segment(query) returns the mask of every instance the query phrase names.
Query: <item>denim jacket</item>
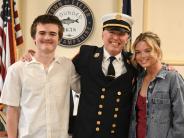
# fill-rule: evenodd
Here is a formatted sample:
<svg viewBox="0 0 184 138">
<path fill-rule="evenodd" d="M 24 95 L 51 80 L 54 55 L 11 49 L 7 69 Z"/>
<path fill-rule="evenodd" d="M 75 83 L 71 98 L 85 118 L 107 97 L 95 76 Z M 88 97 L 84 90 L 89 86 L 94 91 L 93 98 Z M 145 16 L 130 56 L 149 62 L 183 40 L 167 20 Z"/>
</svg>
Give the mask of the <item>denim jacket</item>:
<svg viewBox="0 0 184 138">
<path fill-rule="evenodd" d="M 147 92 L 147 102 L 146 100 L 147 106 L 147 113 L 146 117 L 147 119 L 146 138 L 184 138 L 184 81 L 183 79 L 177 72 L 173 71 L 169 71 L 167 70 L 163 67 L 153 81 L 149 84 Z M 138 77 L 133 104 L 130 129 L 129 134 L 129 138 L 136 138 L 136 106 L 138 94 L 142 85 L 143 79 L 146 74 L 146 71 L 143 71 Z"/>
</svg>

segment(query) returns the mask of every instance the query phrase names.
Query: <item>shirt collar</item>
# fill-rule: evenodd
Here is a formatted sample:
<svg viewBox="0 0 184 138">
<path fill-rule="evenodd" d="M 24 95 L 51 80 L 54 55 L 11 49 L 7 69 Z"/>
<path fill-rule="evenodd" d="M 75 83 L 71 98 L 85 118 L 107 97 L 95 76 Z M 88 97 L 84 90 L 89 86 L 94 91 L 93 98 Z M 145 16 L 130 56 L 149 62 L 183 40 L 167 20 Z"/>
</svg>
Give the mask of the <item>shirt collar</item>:
<svg viewBox="0 0 184 138">
<path fill-rule="evenodd" d="M 167 67 L 163 65 L 161 70 L 160 71 L 157 75 L 156 78 L 160 78 L 165 79 L 165 78 L 167 74 Z"/>
<path fill-rule="evenodd" d="M 161 69 L 158 73 L 156 77 L 155 76 L 155 80 L 156 78 L 165 79 L 165 78 L 167 74 L 167 67 L 163 65 Z M 147 70 L 143 71 L 140 75 L 142 78 L 146 75 L 146 71 Z"/>
<path fill-rule="evenodd" d="M 29 62 L 27 62 L 27 65 L 32 64 L 36 64 L 34 63 L 39 64 L 41 63 L 39 62 L 35 59 L 36 58 L 32 56 L 32 60 Z M 60 65 L 61 62 L 59 57 L 55 56 L 53 62 L 55 63 L 59 63 Z"/>
<path fill-rule="evenodd" d="M 105 48 L 103 48 L 104 55 L 104 59 L 105 61 L 109 59 L 110 55 L 111 56 Z M 119 54 L 115 56 L 117 61 L 121 61 L 122 60 L 122 56 L 121 51 Z"/>
</svg>

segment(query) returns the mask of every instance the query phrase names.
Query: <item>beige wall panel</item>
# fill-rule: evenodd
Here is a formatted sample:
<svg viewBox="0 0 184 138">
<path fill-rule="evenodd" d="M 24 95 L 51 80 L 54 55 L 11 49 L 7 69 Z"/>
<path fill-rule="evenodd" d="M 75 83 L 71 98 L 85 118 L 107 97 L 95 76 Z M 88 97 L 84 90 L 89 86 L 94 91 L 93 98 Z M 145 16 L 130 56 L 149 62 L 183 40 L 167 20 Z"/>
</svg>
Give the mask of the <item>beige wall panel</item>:
<svg viewBox="0 0 184 138">
<path fill-rule="evenodd" d="M 132 2 L 132 16 L 134 20 L 134 23 L 132 29 L 132 43 L 138 35 L 143 31 L 143 16 L 144 18 L 143 14 L 144 15 L 143 13 L 144 9 L 143 4 L 143 0 L 134 0 L 130 1 Z"/>
<path fill-rule="evenodd" d="M 183 9 L 184 1 L 182 0 L 174 0 L 176 1 L 170 0 L 148 0 L 147 5 L 147 15 L 146 19 L 147 24 L 146 25 L 145 30 L 149 30 L 154 32 L 158 34 L 161 38 L 162 42 L 162 47 L 164 54 L 164 59 L 166 62 L 173 63 L 183 63 L 184 65 L 184 53 L 183 55 L 184 48 L 183 43 L 184 23 L 184 7 Z"/>
</svg>

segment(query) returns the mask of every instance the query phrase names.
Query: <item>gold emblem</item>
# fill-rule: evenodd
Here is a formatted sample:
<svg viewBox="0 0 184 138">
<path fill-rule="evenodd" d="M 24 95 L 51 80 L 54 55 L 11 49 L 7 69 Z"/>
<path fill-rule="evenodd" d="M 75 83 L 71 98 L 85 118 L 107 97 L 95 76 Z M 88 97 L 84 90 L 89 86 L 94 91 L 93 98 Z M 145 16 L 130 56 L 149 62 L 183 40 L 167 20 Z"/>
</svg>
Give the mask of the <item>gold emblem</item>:
<svg viewBox="0 0 184 138">
<path fill-rule="evenodd" d="M 123 20 L 122 16 L 119 14 L 118 13 L 115 17 L 116 20 Z"/>
<path fill-rule="evenodd" d="M 94 58 L 98 58 L 100 54 L 101 53 L 95 53 L 94 56 Z"/>
</svg>

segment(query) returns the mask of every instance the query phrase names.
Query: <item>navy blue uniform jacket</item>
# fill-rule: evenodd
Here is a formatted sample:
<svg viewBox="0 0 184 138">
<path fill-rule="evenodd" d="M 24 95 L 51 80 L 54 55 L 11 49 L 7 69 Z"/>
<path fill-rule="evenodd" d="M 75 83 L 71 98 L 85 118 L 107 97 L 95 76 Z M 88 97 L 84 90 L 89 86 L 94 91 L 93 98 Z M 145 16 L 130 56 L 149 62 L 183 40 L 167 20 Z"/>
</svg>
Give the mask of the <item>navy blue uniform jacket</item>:
<svg viewBox="0 0 184 138">
<path fill-rule="evenodd" d="M 129 59 L 130 54 L 128 53 L 122 52 L 123 58 L 127 71 L 125 74 L 123 74 L 111 82 L 104 74 L 102 70 L 103 51 L 103 47 L 99 48 L 100 47 L 84 45 L 81 46 L 79 54 L 72 60 L 75 66 L 77 71 L 81 76 L 81 94 L 79 103 L 77 120 L 76 120 L 73 138 L 127 138 L 128 136 L 130 116 L 132 101 L 132 94 L 133 82 L 136 75 L 136 71 L 134 67 L 130 64 Z"/>
</svg>

